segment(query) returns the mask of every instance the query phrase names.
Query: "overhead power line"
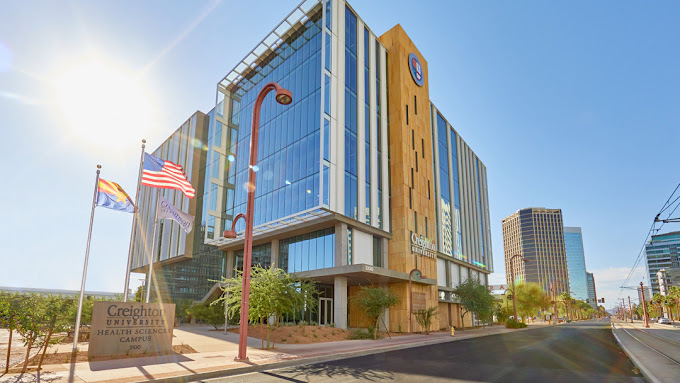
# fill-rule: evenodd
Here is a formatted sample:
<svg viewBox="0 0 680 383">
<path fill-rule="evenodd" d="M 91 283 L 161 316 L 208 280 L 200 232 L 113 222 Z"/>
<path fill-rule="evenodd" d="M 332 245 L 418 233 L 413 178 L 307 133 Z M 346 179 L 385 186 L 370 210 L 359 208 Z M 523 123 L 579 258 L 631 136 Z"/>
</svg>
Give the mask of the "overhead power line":
<svg viewBox="0 0 680 383">
<path fill-rule="evenodd" d="M 619 297 L 620 298 L 623 290 L 631 287 L 627 286 L 633 274 L 643 258 L 646 243 L 650 237 L 657 232 L 670 220 L 675 221 L 671 216 L 680 206 L 680 195 L 673 199 L 676 193 L 680 188 L 680 182 L 678 184 L 659 211 L 656 215 L 644 240 L 641 248 L 629 273 L 620 288 Z M 673 206 L 666 219 L 660 219 L 661 214 L 671 208 Z M 657 222 L 661 222 L 661 226 L 659 228 L 655 228 Z"/>
</svg>

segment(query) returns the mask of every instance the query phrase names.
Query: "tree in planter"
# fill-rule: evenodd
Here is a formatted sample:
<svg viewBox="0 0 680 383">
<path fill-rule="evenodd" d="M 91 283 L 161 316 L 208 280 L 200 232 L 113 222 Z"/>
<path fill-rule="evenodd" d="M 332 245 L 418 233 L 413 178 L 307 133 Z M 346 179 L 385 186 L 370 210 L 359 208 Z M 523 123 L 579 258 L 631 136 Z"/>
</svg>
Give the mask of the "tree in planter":
<svg viewBox="0 0 680 383">
<path fill-rule="evenodd" d="M 464 328 L 464 317 L 468 312 L 477 314 L 478 316 L 486 314 L 493 310 L 494 299 L 487 287 L 475 279 L 469 278 L 458 285 L 452 292 L 459 298 L 461 309 L 460 311 L 462 328 Z"/>
<path fill-rule="evenodd" d="M 252 323 L 266 323 L 262 330 L 266 327 L 267 348 L 274 347 L 274 342 L 270 343 L 270 338 L 272 327 L 271 319 L 274 323 L 274 328 L 277 329 L 282 315 L 297 313 L 304 309 L 314 311 L 318 305 L 318 291 L 314 282 L 291 275 L 281 269 L 273 267 L 269 268 L 263 268 L 258 265 L 254 265 L 251 271 L 251 275 L 248 320 Z M 238 271 L 237 277 L 229 279 L 223 278 L 221 282 L 222 290 L 226 293 L 218 300 L 227 302 L 229 318 L 236 318 L 240 316 L 240 310 L 242 291 L 242 271 Z M 264 333 L 262 337 L 262 348 L 264 348 Z"/>
<path fill-rule="evenodd" d="M 142 302 L 144 289 L 142 288 L 145 286 L 141 285 L 139 285 L 135 293 L 135 302 Z"/>
<path fill-rule="evenodd" d="M 559 308 L 558 310 L 560 313 L 564 313 L 564 317 L 569 320 L 574 319 L 572 318 L 571 307 L 571 302 L 569 301 L 573 300 L 573 299 L 570 294 L 566 292 L 563 292 L 558 295 L 558 300 L 563 302 L 563 308 Z"/>
<path fill-rule="evenodd" d="M 508 319 L 513 315 L 513 312 L 512 307 L 509 306 L 507 302 L 499 305 L 498 304 L 495 310 L 494 309 L 494 313 L 499 323 L 500 324 L 505 324 Z"/>
<path fill-rule="evenodd" d="M 17 294 L 13 294 L 0 292 L 0 326 L 9 329 L 9 342 L 7 351 L 5 373 L 8 373 L 11 353 L 12 339 L 14 333 L 18 327 L 20 319 L 26 313 L 22 310 L 21 301 L 22 297 Z"/>
<path fill-rule="evenodd" d="M 388 289 L 384 288 L 370 286 L 368 287 L 362 287 L 360 291 L 351 299 L 366 315 L 370 319 L 375 323 L 373 338 L 377 340 L 377 336 L 379 325 L 379 320 L 381 315 L 390 307 L 399 304 L 400 300 L 398 296 L 397 296 Z"/>
<path fill-rule="evenodd" d="M 175 321 L 178 328 L 181 324 L 181 323 L 185 321 L 188 315 L 187 310 L 192 304 L 192 301 L 189 299 L 178 299 L 174 302 L 176 306 L 175 313 Z"/>
<path fill-rule="evenodd" d="M 429 329 L 431 325 L 433 317 L 438 314 L 437 307 L 434 306 L 427 309 L 421 309 L 414 312 L 414 315 L 417 323 L 422 326 L 425 330 L 425 334 L 429 336 Z"/>
<path fill-rule="evenodd" d="M 522 283 L 518 285 L 517 284 L 515 289 L 516 291 L 514 299 L 516 300 L 516 304 L 518 315 L 522 318 L 522 322 L 525 322 L 525 318 L 536 314 L 538 310 L 544 310 L 550 306 L 551 302 L 549 296 L 544 291 L 541 286 L 535 283 Z"/>
<path fill-rule="evenodd" d="M 67 318 L 67 314 L 70 307 L 76 304 L 76 300 L 60 297 L 49 297 L 43 298 L 44 314 L 44 328 L 43 335 L 40 340 L 40 345 L 43 349 L 37 369 L 40 370 L 48 347 L 52 344 L 57 344 L 60 340 L 52 337 L 56 333 L 61 333 L 67 331 L 71 325 Z M 45 330 L 48 334 L 44 334 Z"/>
<path fill-rule="evenodd" d="M 45 325 L 46 321 L 46 310 L 44 302 L 39 296 L 31 294 L 23 297 L 20 301 L 20 313 L 17 325 L 17 330 L 23 339 L 24 345 L 27 349 L 24 364 L 21 373 L 25 373 L 29 362 L 30 352 L 36 344 L 40 347 L 40 338 L 44 336 Z"/>
<path fill-rule="evenodd" d="M 212 325 L 216 329 L 223 325 L 225 320 L 224 307 L 222 302 L 214 301 L 208 304 L 205 304 L 198 302 L 190 306 L 186 311 L 192 317 Z"/>
</svg>

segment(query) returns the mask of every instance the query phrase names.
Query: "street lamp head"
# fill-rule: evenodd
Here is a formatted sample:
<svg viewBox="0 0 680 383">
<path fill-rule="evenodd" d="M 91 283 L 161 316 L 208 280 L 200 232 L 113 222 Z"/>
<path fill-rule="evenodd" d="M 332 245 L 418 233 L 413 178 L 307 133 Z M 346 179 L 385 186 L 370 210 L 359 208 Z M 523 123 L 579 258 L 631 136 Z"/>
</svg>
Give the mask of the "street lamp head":
<svg viewBox="0 0 680 383">
<path fill-rule="evenodd" d="M 529 263 L 531 261 L 528 259 L 523 258 L 523 260 L 525 263 Z"/>
<path fill-rule="evenodd" d="M 290 104 L 292 101 L 292 93 L 288 90 L 281 87 L 277 87 L 276 92 L 276 100 L 279 104 L 286 105 Z"/>
<path fill-rule="evenodd" d="M 226 230 L 228 231 L 224 231 L 223 236 L 226 238 L 232 238 L 232 239 L 237 237 L 237 235 L 235 231 L 233 230 Z"/>
</svg>

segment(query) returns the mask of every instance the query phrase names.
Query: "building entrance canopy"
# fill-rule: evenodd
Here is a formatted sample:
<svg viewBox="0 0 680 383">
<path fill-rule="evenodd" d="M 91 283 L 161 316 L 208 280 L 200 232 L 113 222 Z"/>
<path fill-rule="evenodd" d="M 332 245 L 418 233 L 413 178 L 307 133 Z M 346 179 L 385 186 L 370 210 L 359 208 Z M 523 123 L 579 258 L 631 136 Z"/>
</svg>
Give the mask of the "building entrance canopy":
<svg viewBox="0 0 680 383">
<path fill-rule="evenodd" d="M 393 283 L 409 283 L 408 273 L 405 273 L 380 267 L 364 264 L 356 264 L 295 273 L 301 277 L 311 279 L 318 283 L 333 284 L 335 276 L 340 276 L 347 277 L 347 286 L 379 285 Z M 435 285 L 437 280 L 430 278 L 426 278 L 413 282 L 429 285 Z"/>
</svg>

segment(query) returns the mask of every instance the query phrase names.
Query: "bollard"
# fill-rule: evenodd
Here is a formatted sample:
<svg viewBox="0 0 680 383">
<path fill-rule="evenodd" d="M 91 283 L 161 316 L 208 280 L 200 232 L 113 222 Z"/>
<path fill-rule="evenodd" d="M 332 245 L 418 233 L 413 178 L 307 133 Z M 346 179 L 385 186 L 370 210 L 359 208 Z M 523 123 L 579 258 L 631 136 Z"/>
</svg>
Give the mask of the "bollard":
<svg viewBox="0 0 680 383">
<path fill-rule="evenodd" d="M 455 334 L 455 327 L 451 326 L 451 336 L 454 336 Z"/>
</svg>

